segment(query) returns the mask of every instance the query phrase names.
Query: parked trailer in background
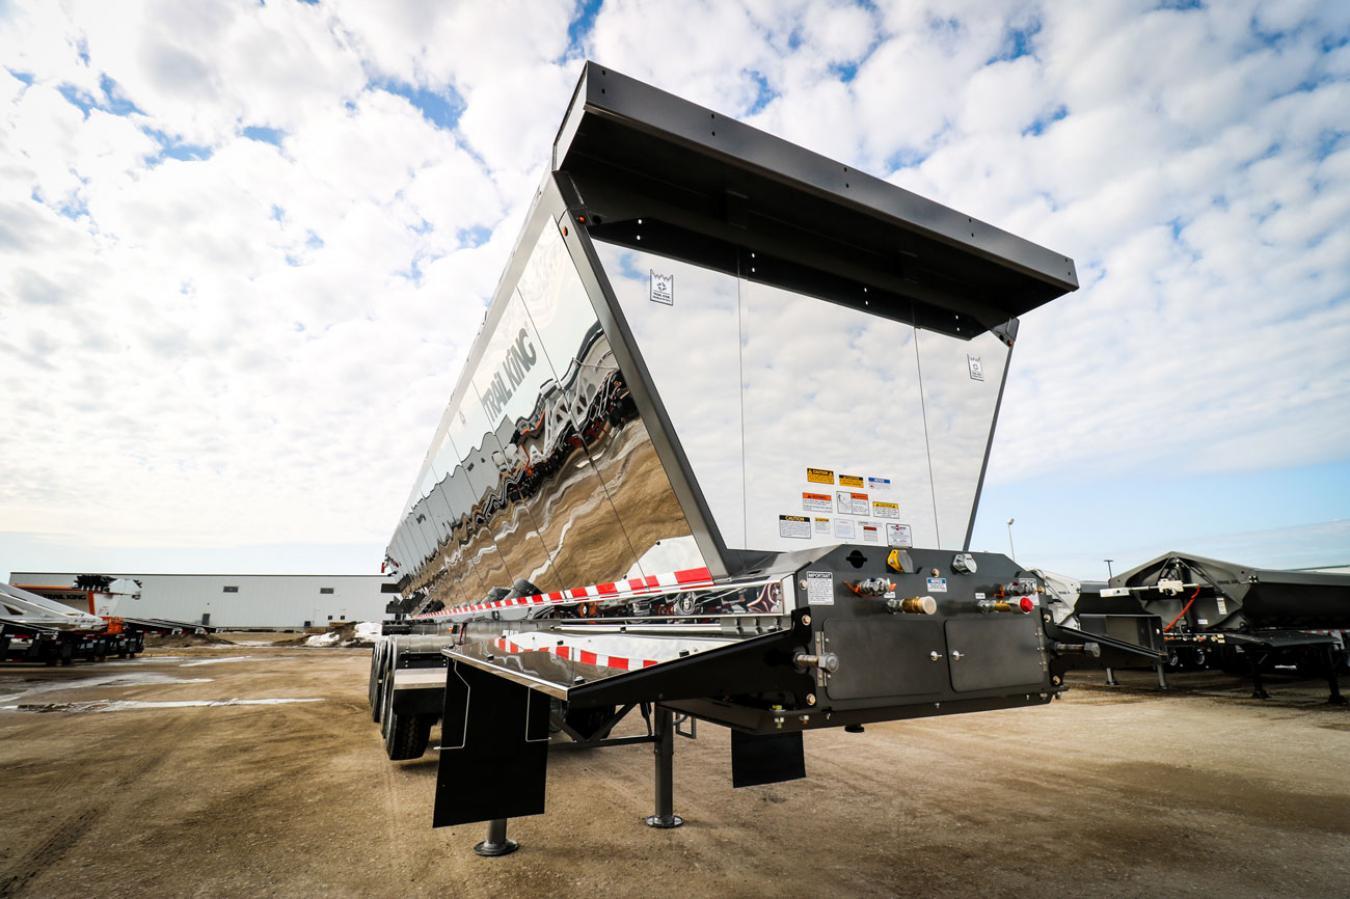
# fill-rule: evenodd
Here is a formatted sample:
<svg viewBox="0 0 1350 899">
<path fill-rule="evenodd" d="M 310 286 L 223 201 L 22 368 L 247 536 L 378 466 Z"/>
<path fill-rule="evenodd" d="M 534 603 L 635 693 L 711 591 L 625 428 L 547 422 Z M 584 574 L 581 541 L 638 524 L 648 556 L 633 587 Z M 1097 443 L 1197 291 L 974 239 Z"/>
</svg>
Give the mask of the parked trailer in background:
<svg viewBox="0 0 1350 899">
<path fill-rule="evenodd" d="M 1343 704 L 1338 678 L 1350 659 L 1346 644 L 1350 634 L 1350 574 L 1265 569 L 1172 551 L 1113 577 L 1108 584 L 1083 590 L 1074 607 L 1075 622 L 1083 631 L 1106 634 L 1137 644 L 1136 648 L 1164 658 L 1168 670 L 1180 671 L 1216 668 L 1251 677 L 1254 698 L 1268 698 L 1263 676 L 1278 665 L 1294 666 L 1300 673 L 1327 678 L 1331 703 Z M 1117 661 L 1114 667 L 1130 667 L 1127 661 Z"/>
<path fill-rule="evenodd" d="M 78 610 L 53 599 L 7 584 L 0 584 L 0 660 L 70 665 L 77 659 L 101 661 L 110 655 L 125 657 L 142 650 L 140 633 L 124 628 L 120 622 L 111 622 L 98 615 Z"/>
<path fill-rule="evenodd" d="M 969 552 L 970 535 L 1019 316 L 1077 287 L 1071 259 L 597 65 L 587 64 L 557 136 L 551 162 L 388 548 L 386 563 L 400 576 L 403 595 L 421 597 L 411 619 L 429 634 L 389 638 L 372 657 L 371 700 L 395 758 L 421 750 L 431 722 L 442 717 L 434 824 L 491 823 L 480 854 L 508 853 L 507 818 L 543 813 L 548 755 L 562 745 L 654 744 L 657 808 L 647 824 L 673 827 L 672 756 L 676 722 L 706 721 L 731 728 L 733 786 L 771 783 L 804 776 L 803 734 L 822 727 L 1045 704 L 1061 691 L 1064 660 L 1097 644 L 1044 614 L 1041 580 L 1002 555 Z M 635 710 L 648 720 L 642 737 L 610 738 L 616 722 Z"/>
</svg>

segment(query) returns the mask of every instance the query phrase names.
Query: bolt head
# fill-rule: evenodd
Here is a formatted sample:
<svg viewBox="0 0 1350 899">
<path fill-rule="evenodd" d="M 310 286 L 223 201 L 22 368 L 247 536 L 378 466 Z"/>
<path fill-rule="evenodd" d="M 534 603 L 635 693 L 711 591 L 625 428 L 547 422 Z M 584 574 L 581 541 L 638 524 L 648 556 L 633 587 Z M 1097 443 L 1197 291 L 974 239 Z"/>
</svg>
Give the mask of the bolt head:
<svg viewBox="0 0 1350 899">
<path fill-rule="evenodd" d="M 806 695 L 806 702 L 808 706 L 814 706 L 817 702 L 817 698 L 814 693 L 810 693 Z"/>
</svg>

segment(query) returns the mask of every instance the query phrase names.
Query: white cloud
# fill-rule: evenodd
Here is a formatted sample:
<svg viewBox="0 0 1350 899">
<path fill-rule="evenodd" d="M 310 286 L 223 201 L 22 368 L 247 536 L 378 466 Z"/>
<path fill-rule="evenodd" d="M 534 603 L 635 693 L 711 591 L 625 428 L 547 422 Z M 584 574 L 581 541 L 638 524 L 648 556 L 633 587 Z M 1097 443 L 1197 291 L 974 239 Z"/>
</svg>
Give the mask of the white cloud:
<svg viewBox="0 0 1350 899">
<path fill-rule="evenodd" d="M 989 477 L 1006 482 L 1054 471 L 1265 468 L 1344 458 L 1350 434 L 1350 262 L 1350 146 L 1345 145 L 1350 94 L 1350 4 L 1231 2 L 1194 10 L 1155 9 L 1152 3 L 667 3 L 615 0 L 602 7 L 581 49 L 568 42 L 574 3 L 147 3 L 22 3 L 0 7 L 0 420 L 0 530 L 150 546 L 334 541 L 384 544 L 544 165 L 583 54 L 1074 256 L 1084 289 L 1026 317 L 1001 420 L 1036 423 L 1001 431 Z M 425 110 L 401 94 L 440 100 Z"/>
</svg>

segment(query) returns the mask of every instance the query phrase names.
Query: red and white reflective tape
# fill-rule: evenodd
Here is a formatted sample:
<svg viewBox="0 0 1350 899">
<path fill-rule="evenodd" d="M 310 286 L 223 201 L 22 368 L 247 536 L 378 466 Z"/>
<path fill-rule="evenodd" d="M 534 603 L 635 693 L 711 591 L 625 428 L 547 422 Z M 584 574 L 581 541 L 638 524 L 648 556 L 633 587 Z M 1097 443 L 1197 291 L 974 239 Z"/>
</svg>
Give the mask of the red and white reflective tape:
<svg viewBox="0 0 1350 899">
<path fill-rule="evenodd" d="M 427 620 L 438 621 L 480 614 L 492 610 L 549 604 L 574 605 L 626 596 L 640 596 L 713 585 L 713 578 L 708 568 L 702 567 L 663 574 L 632 578 L 522 597 L 474 603 L 436 612 L 412 616 L 412 620 Z"/>
<path fill-rule="evenodd" d="M 559 659 L 577 661 L 583 664 L 620 670 L 634 670 L 659 665 L 659 660 L 631 658 L 600 653 L 564 645 L 554 645 L 535 648 L 521 646 L 505 638 L 496 638 L 493 645 L 500 651 L 515 654 L 527 652 L 541 652 L 554 655 Z"/>
</svg>

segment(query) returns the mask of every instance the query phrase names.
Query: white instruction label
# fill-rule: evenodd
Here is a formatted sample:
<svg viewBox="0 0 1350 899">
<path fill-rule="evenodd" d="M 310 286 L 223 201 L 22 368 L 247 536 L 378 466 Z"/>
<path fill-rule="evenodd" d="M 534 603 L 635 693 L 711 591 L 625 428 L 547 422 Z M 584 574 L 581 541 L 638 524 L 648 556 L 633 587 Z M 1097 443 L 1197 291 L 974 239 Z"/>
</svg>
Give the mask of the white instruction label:
<svg viewBox="0 0 1350 899">
<path fill-rule="evenodd" d="M 808 605 L 834 605 L 834 589 L 832 572 L 807 571 L 805 575 L 807 598 Z"/>
<path fill-rule="evenodd" d="M 811 520 L 808 516 L 779 515 L 779 534 L 781 538 L 810 539 L 812 535 L 812 527 Z"/>
<path fill-rule="evenodd" d="M 674 274 L 660 274 L 650 269 L 650 301 L 667 305 L 673 305 L 674 299 Z"/>
<path fill-rule="evenodd" d="M 893 485 L 891 479 L 887 478 L 868 476 L 866 479 L 866 485 L 869 491 L 876 492 L 887 493 L 891 490 Z"/>
<path fill-rule="evenodd" d="M 947 579 L 940 577 L 929 577 L 927 580 L 927 591 L 930 593 L 947 593 Z"/>
<path fill-rule="evenodd" d="M 831 532 L 831 520 L 827 517 L 816 517 L 814 520 L 814 528 L 816 536 L 823 536 L 828 537 Z"/>
<path fill-rule="evenodd" d="M 862 538 L 864 542 L 871 543 L 880 543 L 880 529 L 875 523 L 862 523 L 861 528 Z"/>
<path fill-rule="evenodd" d="M 908 524 L 891 523 L 887 523 L 886 527 L 887 539 L 888 544 L 893 547 L 904 548 L 911 548 L 913 544 L 911 528 Z"/>
<path fill-rule="evenodd" d="M 983 381 L 984 377 L 981 358 L 978 356 L 968 354 L 968 367 L 970 380 Z"/>
<path fill-rule="evenodd" d="M 842 540 L 856 540 L 855 522 L 848 519 L 837 518 L 834 522 L 834 538 Z"/>
<path fill-rule="evenodd" d="M 849 491 L 836 491 L 837 512 L 841 514 L 866 515 L 870 514 L 869 494 Z"/>
<path fill-rule="evenodd" d="M 1227 604 L 1226 599 L 1222 597 L 1218 597 L 1216 600 L 1219 613 L 1222 617 L 1228 615 L 1227 608 Z"/>
</svg>

